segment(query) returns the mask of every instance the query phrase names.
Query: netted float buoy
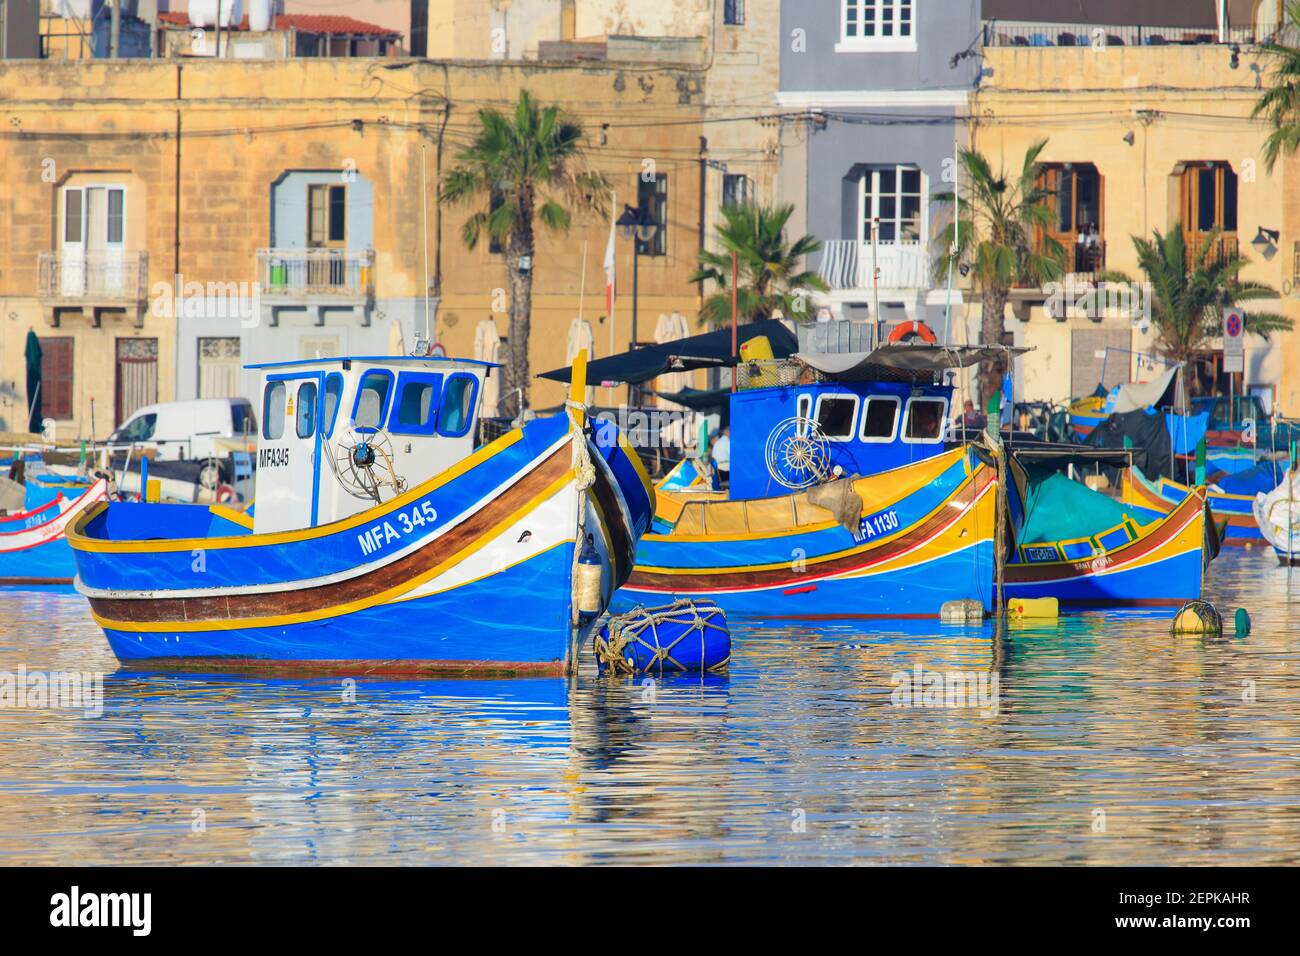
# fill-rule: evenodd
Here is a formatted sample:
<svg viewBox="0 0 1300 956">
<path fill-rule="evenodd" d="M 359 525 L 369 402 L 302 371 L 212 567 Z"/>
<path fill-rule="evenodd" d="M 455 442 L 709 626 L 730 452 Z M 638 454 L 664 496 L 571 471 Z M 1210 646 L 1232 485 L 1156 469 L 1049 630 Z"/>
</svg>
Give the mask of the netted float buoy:
<svg viewBox="0 0 1300 956">
<path fill-rule="evenodd" d="M 639 607 L 625 614 L 612 617 L 595 637 L 593 649 L 600 672 L 620 675 L 701 672 L 719 672 L 728 666 L 730 655 L 730 634 L 724 614 L 715 603 L 680 600 L 671 605 L 652 608 Z"/>
<path fill-rule="evenodd" d="M 1203 600 L 1197 600 L 1184 605 L 1174 617 L 1171 628 L 1171 634 L 1194 634 L 1217 635 L 1222 633 L 1223 623 L 1221 615 L 1211 603 Z"/>
</svg>

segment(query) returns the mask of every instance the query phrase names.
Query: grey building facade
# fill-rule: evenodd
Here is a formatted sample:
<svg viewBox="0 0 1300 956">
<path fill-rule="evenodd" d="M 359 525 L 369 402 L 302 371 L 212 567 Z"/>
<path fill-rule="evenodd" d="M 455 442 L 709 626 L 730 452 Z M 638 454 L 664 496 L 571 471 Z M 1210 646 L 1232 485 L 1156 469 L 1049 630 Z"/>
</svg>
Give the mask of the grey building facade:
<svg viewBox="0 0 1300 956">
<path fill-rule="evenodd" d="M 821 319 L 877 320 L 883 333 L 902 321 L 923 320 L 942 338 L 949 301 L 960 303 L 960 293 L 935 280 L 935 260 L 944 258 L 935 240 L 950 217 L 947 206 L 932 201 L 936 194 L 953 190 L 956 148 L 965 143 L 964 117 L 980 71 L 981 0 L 787 0 L 781 7 L 782 46 L 778 103 L 787 117 L 800 113 L 783 145 L 783 198 L 807 212 L 801 227 L 823 241 L 823 251 L 810 261 L 832 288 L 815 302 Z"/>
</svg>

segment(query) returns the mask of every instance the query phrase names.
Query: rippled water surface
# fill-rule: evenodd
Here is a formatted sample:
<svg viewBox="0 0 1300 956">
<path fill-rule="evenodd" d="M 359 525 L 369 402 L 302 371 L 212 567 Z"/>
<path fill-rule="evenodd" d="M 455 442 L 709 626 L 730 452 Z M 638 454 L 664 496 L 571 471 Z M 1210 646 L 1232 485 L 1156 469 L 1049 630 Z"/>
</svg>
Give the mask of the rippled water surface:
<svg viewBox="0 0 1300 956">
<path fill-rule="evenodd" d="M 45 709 L 0 709 L 0 863 L 922 863 L 1279 864 L 1300 862 L 1300 577 L 1261 549 L 1228 551 L 1212 566 L 1207 595 L 1223 607 L 1249 607 L 1256 625 L 1249 638 L 1171 638 L 1167 612 L 1090 615 L 1005 632 L 910 622 L 800 625 L 735 622 L 732 672 L 723 678 L 604 682 L 588 667 L 576 681 L 357 681 L 352 695 L 342 681 L 187 677 L 120 672 L 80 597 L 69 591 L 0 592 L 0 669 L 105 671 L 104 713 L 96 718 Z M 997 674 L 997 707 L 895 707 L 898 673 Z"/>
</svg>

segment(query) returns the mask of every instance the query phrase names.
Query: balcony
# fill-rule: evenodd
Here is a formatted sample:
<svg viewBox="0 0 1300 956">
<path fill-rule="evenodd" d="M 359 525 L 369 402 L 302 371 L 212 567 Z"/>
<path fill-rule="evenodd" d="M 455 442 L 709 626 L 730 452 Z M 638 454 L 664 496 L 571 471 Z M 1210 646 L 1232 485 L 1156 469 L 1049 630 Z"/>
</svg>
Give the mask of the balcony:
<svg viewBox="0 0 1300 956">
<path fill-rule="evenodd" d="M 38 299 L 49 308 L 51 324 L 58 327 L 62 315 L 82 313 L 90 309 L 94 326 L 100 326 L 104 311 L 131 313 L 137 324 L 142 323 L 148 296 L 148 253 L 101 250 L 74 252 L 38 252 Z"/>
<path fill-rule="evenodd" d="M 373 283 L 375 254 L 373 249 L 355 250 L 320 248 L 274 248 L 257 250 L 257 272 L 260 294 L 264 297 L 306 303 L 323 300 L 363 302 L 372 300 L 374 295 Z"/>
<path fill-rule="evenodd" d="M 1064 23 L 985 21 L 983 29 L 985 47 L 1049 48 L 1054 47 L 1089 47 L 1102 37 L 1106 46 L 1133 46 L 1146 47 L 1180 45 L 1236 44 L 1248 45 L 1274 37 L 1279 30 L 1258 28 L 1252 25 L 1229 28 L 1220 41 L 1218 28 L 1212 25 L 1186 26 L 1079 24 Z"/>
<path fill-rule="evenodd" d="M 1234 259 L 1240 254 L 1238 237 L 1234 232 L 1216 235 L 1212 240 L 1205 262 L 1206 266 L 1211 266 Z M 1206 233 L 1185 233 L 1185 241 L 1188 270 L 1194 269 L 1197 257 L 1211 235 Z"/>
<path fill-rule="evenodd" d="M 818 269 L 819 274 L 833 290 L 870 290 L 878 285 L 880 289 L 898 290 L 903 289 L 927 290 L 932 287 L 932 262 L 927 245 L 921 243 L 877 244 L 856 240 L 828 240 L 823 243 L 822 257 Z M 879 268 L 878 283 L 874 272 Z"/>
</svg>

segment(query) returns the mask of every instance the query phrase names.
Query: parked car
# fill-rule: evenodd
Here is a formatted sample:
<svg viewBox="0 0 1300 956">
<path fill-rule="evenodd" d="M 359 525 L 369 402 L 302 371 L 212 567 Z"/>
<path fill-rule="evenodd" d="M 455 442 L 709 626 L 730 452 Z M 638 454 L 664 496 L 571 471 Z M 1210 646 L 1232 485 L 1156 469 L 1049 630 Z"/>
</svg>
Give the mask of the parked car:
<svg viewBox="0 0 1300 956">
<path fill-rule="evenodd" d="M 199 475 L 199 484 L 209 489 L 232 479 L 227 461 L 231 448 L 220 440 L 256 439 L 257 423 L 251 403 L 243 398 L 203 399 L 160 403 L 141 407 L 109 437 L 109 450 L 118 458 L 129 451 L 137 455 L 144 450 L 152 450 L 154 461 L 189 461 L 204 463 Z"/>
</svg>

